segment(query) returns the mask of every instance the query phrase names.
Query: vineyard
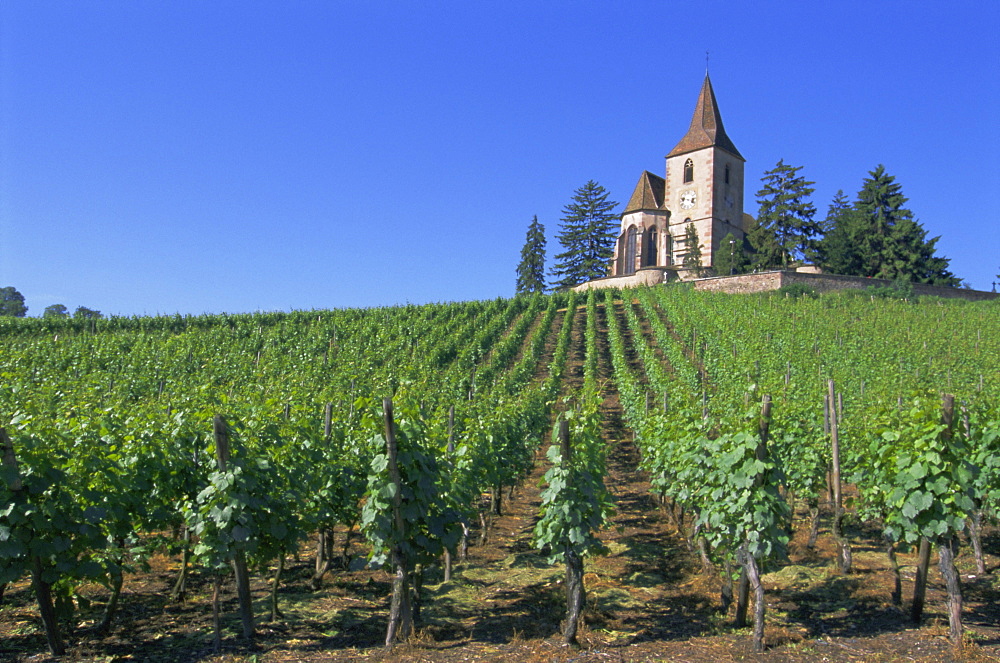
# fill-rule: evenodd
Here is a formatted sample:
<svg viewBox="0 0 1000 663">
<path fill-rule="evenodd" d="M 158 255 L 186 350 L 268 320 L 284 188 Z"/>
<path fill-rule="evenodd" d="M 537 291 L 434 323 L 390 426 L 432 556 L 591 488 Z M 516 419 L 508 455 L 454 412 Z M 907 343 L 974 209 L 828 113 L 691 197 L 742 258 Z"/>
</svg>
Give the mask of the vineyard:
<svg viewBox="0 0 1000 663">
<path fill-rule="evenodd" d="M 996 660 L 1000 651 L 1000 308 L 994 302 L 924 299 L 913 302 L 845 292 L 812 297 L 703 293 L 680 286 L 370 309 L 89 320 L 0 318 L 0 660 L 15 661 L 626 660 L 734 660 L 760 652 L 769 660 Z"/>
</svg>

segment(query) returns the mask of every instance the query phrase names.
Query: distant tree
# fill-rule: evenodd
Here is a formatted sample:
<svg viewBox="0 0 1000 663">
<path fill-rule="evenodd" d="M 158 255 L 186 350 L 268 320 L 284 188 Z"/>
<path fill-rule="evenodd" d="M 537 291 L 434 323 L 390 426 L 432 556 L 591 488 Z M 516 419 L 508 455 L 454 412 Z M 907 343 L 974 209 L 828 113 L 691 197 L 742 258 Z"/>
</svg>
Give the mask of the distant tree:
<svg viewBox="0 0 1000 663">
<path fill-rule="evenodd" d="M 701 277 L 703 272 L 702 255 L 700 247 L 700 239 L 693 223 L 689 223 L 686 227 L 684 240 L 685 244 L 685 254 L 683 260 L 683 265 L 684 269 L 692 271 L 696 277 Z"/>
<path fill-rule="evenodd" d="M 517 267 L 516 294 L 522 294 L 536 292 L 545 292 L 545 274 L 544 270 L 546 247 L 545 229 L 535 215 L 528 229 L 525 243 L 521 251 L 521 260 Z"/>
<path fill-rule="evenodd" d="M 55 304 L 45 307 L 42 317 L 69 317 L 69 312 L 66 306 L 62 304 Z"/>
<path fill-rule="evenodd" d="M 761 190 L 756 194 L 760 208 L 757 216 L 756 239 L 758 243 L 755 247 L 760 255 L 759 266 L 788 268 L 792 262 L 803 259 L 813 251 L 815 237 L 821 233 L 821 225 L 814 220 L 815 207 L 808 199 L 815 189 L 810 186 L 815 183 L 807 180 L 798 174 L 802 167 L 789 166 L 780 159 L 775 168 L 764 173 Z"/>
<path fill-rule="evenodd" d="M 927 239 L 925 230 L 914 218 L 912 212 L 904 206 L 907 201 L 894 177 L 885 172 L 884 166 L 880 165 L 865 180 L 851 213 L 843 215 L 842 220 L 847 249 L 844 273 L 870 277 L 940 285 L 957 286 L 960 280 L 948 270 L 949 259 L 934 255 L 937 238 Z"/>
<path fill-rule="evenodd" d="M 74 312 L 73 317 L 79 319 L 99 319 L 103 317 L 100 311 L 94 310 L 82 306 L 78 306 Z"/>
<path fill-rule="evenodd" d="M 728 276 L 734 274 L 740 274 L 745 271 L 747 263 L 743 248 L 743 240 L 737 240 L 730 231 L 721 241 L 718 249 L 715 254 L 713 270 L 717 276 Z"/>
<path fill-rule="evenodd" d="M 750 266 L 754 271 L 772 269 L 781 264 L 782 250 L 774 233 L 768 228 L 762 225 L 758 219 L 754 219 L 752 224 L 747 231 L 747 241 L 750 246 Z"/>
<path fill-rule="evenodd" d="M 856 274 L 861 270 L 857 262 L 857 255 L 853 248 L 850 232 L 852 220 L 851 215 L 855 213 L 853 206 L 842 190 L 838 190 L 828 209 L 825 219 L 821 222 L 823 237 L 817 244 L 814 260 L 827 271 L 838 274 Z"/>
<path fill-rule="evenodd" d="M 24 302 L 24 296 L 12 286 L 0 288 L 0 316 L 24 317 L 29 309 Z"/>
<path fill-rule="evenodd" d="M 562 290 L 593 279 L 606 276 L 609 262 L 613 254 L 620 217 L 612 212 L 619 203 L 608 200 L 609 193 L 592 179 L 576 191 L 570 204 L 563 208 L 564 215 L 557 238 L 564 251 L 555 256 L 557 262 L 549 274 L 552 278 L 551 287 Z"/>
</svg>

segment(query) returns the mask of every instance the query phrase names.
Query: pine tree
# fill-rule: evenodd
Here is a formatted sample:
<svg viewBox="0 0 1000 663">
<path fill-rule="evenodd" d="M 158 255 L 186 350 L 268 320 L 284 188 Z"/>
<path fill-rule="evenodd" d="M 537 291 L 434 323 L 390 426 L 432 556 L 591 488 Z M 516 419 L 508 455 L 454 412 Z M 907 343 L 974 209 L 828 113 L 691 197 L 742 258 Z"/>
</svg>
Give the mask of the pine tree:
<svg viewBox="0 0 1000 663">
<path fill-rule="evenodd" d="M 608 200 L 609 193 L 592 179 L 576 191 L 571 203 L 563 208 L 564 215 L 557 237 L 564 251 L 555 256 L 557 262 L 549 274 L 555 279 L 551 283 L 552 288 L 562 290 L 593 279 L 606 276 L 613 252 L 620 217 L 612 212 L 619 203 Z"/>
<path fill-rule="evenodd" d="M 762 224 L 756 218 L 747 232 L 747 240 L 751 249 L 751 266 L 754 271 L 772 269 L 781 264 L 782 250 L 773 231 Z"/>
<path fill-rule="evenodd" d="M 760 267 L 780 267 L 786 270 L 793 261 L 803 259 L 812 252 L 815 238 L 821 231 L 821 225 L 813 219 L 816 211 L 814 205 L 807 199 L 815 191 L 811 186 L 815 182 L 808 181 L 798 174 L 802 167 L 792 167 L 779 160 L 775 168 L 765 172 L 762 179 L 763 187 L 756 195 L 760 206 L 757 218 L 757 239 L 759 243 Z"/>
<path fill-rule="evenodd" d="M 713 269 L 714 273 L 718 276 L 725 276 L 744 273 L 746 266 L 746 259 L 743 249 L 743 242 L 736 239 L 734 235 L 730 232 L 723 238 L 715 255 Z"/>
<path fill-rule="evenodd" d="M 838 274 L 860 274 L 860 265 L 851 238 L 853 218 L 855 212 L 854 208 L 842 190 L 839 190 L 828 208 L 827 214 L 822 223 L 823 237 L 818 243 L 815 260 L 824 270 Z"/>
<path fill-rule="evenodd" d="M 686 251 L 683 260 L 683 265 L 684 269 L 689 270 L 697 277 L 701 277 L 703 272 L 702 257 L 700 246 L 700 239 L 693 223 L 690 223 L 686 226 L 684 239 Z"/>
<path fill-rule="evenodd" d="M 901 185 L 879 165 L 864 181 L 852 214 L 848 216 L 848 234 L 857 257 L 858 275 L 895 280 L 903 279 L 919 283 L 955 286 L 961 281 L 947 269 L 949 259 L 933 255 L 939 236 L 928 240 L 924 229 L 913 217 L 913 213 L 904 206 L 908 199 L 901 193 Z"/>
<path fill-rule="evenodd" d="M 516 294 L 523 294 L 535 292 L 545 292 L 545 276 L 544 269 L 546 245 L 544 226 L 539 223 L 536 214 L 528 229 L 525 243 L 521 251 L 521 260 L 517 267 Z"/>
</svg>

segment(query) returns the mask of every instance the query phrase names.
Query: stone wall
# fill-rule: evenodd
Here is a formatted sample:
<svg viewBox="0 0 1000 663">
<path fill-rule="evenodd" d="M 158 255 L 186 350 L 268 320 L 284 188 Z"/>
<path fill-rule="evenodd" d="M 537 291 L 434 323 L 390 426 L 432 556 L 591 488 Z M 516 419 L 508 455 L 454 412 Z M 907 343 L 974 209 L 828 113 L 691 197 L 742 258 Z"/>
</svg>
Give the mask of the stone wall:
<svg viewBox="0 0 1000 663">
<path fill-rule="evenodd" d="M 776 290 L 785 285 L 802 284 L 818 292 L 823 292 L 846 289 L 864 289 L 870 286 L 883 287 L 891 287 L 894 283 L 889 280 L 829 274 L 818 274 L 793 271 L 772 271 L 760 273 L 700 279 L 693 281 L 695 289 L 699 290 L 743 294 Z M 940 286 L 912 284 L 914 294 L 963 299 L 974 301 L 997 299 L 1000 294 L 988 292 Z"/>
<path fill-rule="evenodd" d="M 592 289 L 614 288 L 619 289 L 662 284 L 669 281 L 676 280 L 676 269 L 668 267 L 646 267 L 638 269 L 634 274 L 619 276 L 613 276 L 597 279 L 575 286 L 573 290 L 582 292 Z"/>
</svg>

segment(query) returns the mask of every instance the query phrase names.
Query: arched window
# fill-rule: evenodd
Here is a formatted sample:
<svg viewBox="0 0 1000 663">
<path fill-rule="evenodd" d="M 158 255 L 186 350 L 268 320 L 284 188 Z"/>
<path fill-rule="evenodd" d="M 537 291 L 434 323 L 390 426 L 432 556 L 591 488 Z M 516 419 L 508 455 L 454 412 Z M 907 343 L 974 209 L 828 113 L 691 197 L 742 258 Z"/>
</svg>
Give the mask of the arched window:
<svg viewBox="0 0 1000 663">
<path fill-rule="evenodd" d="M 729 183 L 730 185 L 730 165 L 726 164 L 724 172 L 724 183 L 728 185 Z"/>
<path fill-rule="evenodd" d="M 672 260 L 673 246 L 673 237 L 668 234 L 665 238 L 665 265 L 669 266 L 673 264 Z"/>
<path fill-rule="evenodd" d="M 644 262 L 645 266 L 655 266 L 657 263 L 657 242 L 658 234 L 655 226 L 650 228 L 648 232 L 647 245 L 644 258 Z"/>
<path fill-rule="evenodd" d="M 627 275 L 634 273 L 636 268 L 635 264 L 636 258 L 636 246 L 637 232 L 635 226 L 630 226 L 627 232 L 625 250 L 625 258 L 622 273 Z"/>
<path fill-rule="evenodd" d="M 684 164 L 683 182 L 688 183 L 693 182 L 693 162 L 691 159 L 687 159 Z"/>
</svg>

